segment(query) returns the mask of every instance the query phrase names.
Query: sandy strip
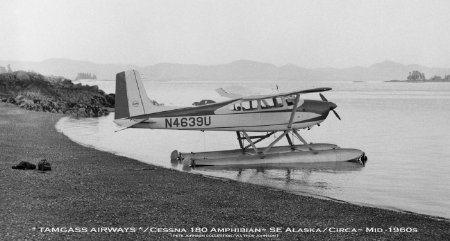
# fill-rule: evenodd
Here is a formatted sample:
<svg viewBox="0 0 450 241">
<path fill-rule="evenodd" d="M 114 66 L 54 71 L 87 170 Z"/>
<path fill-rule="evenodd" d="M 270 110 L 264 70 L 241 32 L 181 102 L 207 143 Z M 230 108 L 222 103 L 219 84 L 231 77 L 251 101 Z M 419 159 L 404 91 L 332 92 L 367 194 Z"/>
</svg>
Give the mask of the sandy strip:
<svg viewBox="0 0 450 241">
<path fill-rule="evenodd" d="M 240 182 L 210 178 L 156 167 L 130 159 L 78 145 L 56 131 L 54 126 L 61 115 L 26 111 L 0 102 L 0 143 L 1 231 L 1 240 L 45 239 L 54 240 L 69 239 L 98 240 L 144 240 L 173 240 L 175 234 L 192 235 L 191 228 L 204 227 L 208 230 L 207 234 L 224 234 L 211 232 L 211 228 L 261 228 L 267 230 L 253 233 L 241 232 L 227 232 L 232 237 L 226 240 L 237 240 L 239 235 L 278 235 L 278 239 L 285 240 L 300 239 L 305 240 L 367 239 L 444 240 L 450 237 L 450 223 L 415 214 L 410 214 L 300 196 Z M 52 165 L 53 171 L 44 173 L 34 170 L 14 170 L 10 167 L 21 161 L 30 161 L 36 164 L 40 158 L 46 158 Z M 109 232 L 93 232 L 93 228 L 98 231 L 100 227 L 137 229 L 130 233 Z M 178 233 L 158 232 L 157 228 L 184 228 L 187 232 Z M 269 233 L 270 227 L 281 227 L 282 233 Z M 366 228 L 382 228 L 385 232 L 366 232 Z M 296 231 L 304 232 L 286 232 L 286 228 Z M 200 240 L 211 240 L 211 237 L 205 237 Z"/>
</svg>

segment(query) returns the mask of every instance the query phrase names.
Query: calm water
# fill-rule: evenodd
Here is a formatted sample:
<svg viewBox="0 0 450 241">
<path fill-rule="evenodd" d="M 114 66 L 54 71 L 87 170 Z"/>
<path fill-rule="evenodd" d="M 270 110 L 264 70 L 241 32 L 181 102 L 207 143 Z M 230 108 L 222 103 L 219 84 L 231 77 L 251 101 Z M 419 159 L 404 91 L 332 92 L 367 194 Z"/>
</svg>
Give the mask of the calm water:
<svg viewBox="0 0 450 241">
<path fill-rule="evenodd" d="M 360 204 L 404 210 L 431 215 L 450 218 L 450 160 L 449 156 L 450 138 L 450 83 L 410 84 L 370 82 L 355 83 L 351 82 L 321 82 L 317 84 L 306 84 L 278 83 L 282 90 L 317 87 L 333 87 L 333 91 L 324 93 L 327 98 L 338 105 L 337 111 L 343 119 L 339 121 L 331 114 L 320 127 L 315 127 L 308 131 L 302 131 L 306 141 L 333 143 L 343 147 L 357 148 L 365 151 L 369 159 L 367 165 L 363 168 L 357 165 L 309 167 L 303 166 L 273 169 L 264 168 L 228 169 L 196 169 L 187 171 L 232 179 L 285 190 L 295 193 L 329 197 Z M 181 170 L 181 166 L 171 165 L 169 156 L 172 150 L 187 151 L 207 151 L 239 148 L 234 133 L 222 132 L 210 132 L 130 129 L 118 132 L 113 132 L 118 128 L 112 123 L 113 115 L 101 118 L 79 119 L 64 118 L 57 123 L 57 129 L 77 142 L 103 150 L 134 158 L 147 163 Z M 213 90 L 225 84 L 169 82 L 160 83 L 148 82 L 145 84 L 149 97 L 165 104 L 186 106 L 201 99 L 223 100 Z M 114 82 L 89 82 L 98 85 L 107 92 L 114 92 Z M 236 83 L 230 83 L 230 88 L 244 90 L 256 88 L 249 85 L 243 87 Z M 258 88 L 271 89 L 273 83 L 258 83 Z M 319 99 L 317 94 L 310 94 L 302 98 Z"/>
</svg>

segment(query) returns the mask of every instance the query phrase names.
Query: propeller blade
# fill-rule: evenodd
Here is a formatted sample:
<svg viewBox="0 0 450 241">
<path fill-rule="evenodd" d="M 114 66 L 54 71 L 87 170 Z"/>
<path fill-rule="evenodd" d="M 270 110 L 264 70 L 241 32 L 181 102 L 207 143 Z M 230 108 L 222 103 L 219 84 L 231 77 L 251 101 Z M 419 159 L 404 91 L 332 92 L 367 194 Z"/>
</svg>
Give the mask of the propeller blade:
<svg viewBox="0 0 450 241">
<path fill-rule="evenodd" d="M 341 120 L 341 119 L 340 117 L 334 109 L 334 108 L 338 107 L 333 103 L 331 104 L 335 105 L 330 109 L 339 120 Z M 329 102 L 325 97 L 325 96 L 320 93 L 319 94 L 319 95 L 323 101 Z"/>
<path fill-rule="evenodd" d="M 339 116 L 335 110 L 332 110 L 332 111 L 339 120 L 341 120 L 340 116 Z"/>
</svg>

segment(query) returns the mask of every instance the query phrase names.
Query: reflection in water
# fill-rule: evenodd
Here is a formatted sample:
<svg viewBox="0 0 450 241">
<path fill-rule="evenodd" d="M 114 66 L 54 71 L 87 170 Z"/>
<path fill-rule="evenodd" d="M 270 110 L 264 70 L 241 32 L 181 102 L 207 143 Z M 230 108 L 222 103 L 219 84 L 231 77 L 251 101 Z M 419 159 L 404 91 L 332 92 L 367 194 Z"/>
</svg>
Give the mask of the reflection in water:
<svg viewBox="0 0 450 241">
<path fill-rule="evenodd" d="M 333 173 L 335 174 L 361 171 L 363 166 L 354 162 L 333 162 L 311 163 L 294 163 L 282 164 L 250 165 L 246 166 L 242 165 L 236 166 L 206 166 L 192 167 L 183 163 L 177 159 L 171 159 L 172 168 L 179 169 L 184 171 L 203 174 L 204 175 L 217 176 L 217 173 L 227 173 L 227 177 L 238 181 L 254 183 L 255 184 L 264 184 L 260 181 L 265 179 L 264 183 L 265 185 L 289 190 L 295 192 L 304 192 L 304 188 L 307 187 L 326 189 L 333 184 L 323 181 L 315 182 L 309 178 L 314 173 Z"/>
</svg>

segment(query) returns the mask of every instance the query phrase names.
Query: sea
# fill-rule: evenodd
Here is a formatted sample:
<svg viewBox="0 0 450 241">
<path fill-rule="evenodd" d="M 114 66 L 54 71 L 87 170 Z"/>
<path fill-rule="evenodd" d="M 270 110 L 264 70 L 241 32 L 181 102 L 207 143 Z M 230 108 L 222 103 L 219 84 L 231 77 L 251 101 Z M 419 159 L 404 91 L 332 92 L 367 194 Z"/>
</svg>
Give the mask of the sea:
<svg viewBox="0 0 450 241">
<path fill-rule="evenodd" d="M 365 206 L 369 206 L 423 214 L 450 220 L 450 83 L 405 83 L 336 81 L 322 82 L 248 82 L 166 81 L 144 81 L 149 98 L 169 106 L 192 106 L 192 102 L 208 99 L 219 101 L 226 100 L 217 94 L 215 89 L 222 87 L 242 93 L 255 94 L 277 90 L 282 92 L 294 90 L 321 87 L 332 87 L 331 91 L 323 93 L 326 98 L 339 106 L 335 109 L 343 120 L 340 121 L 331 113 L 321 125 L 300 132 L 308 142 L 319 143 L 333 143 L 341 147 L 361 149 L 367 154 L 368 161 L 364 167 L 357 164 L 343 166 L 333 163 L 323 166 L 266 167 L 225 168 L 187 168 L 182 165 L 170 161 L 170 153 L 175 150 L 182 152 L 195 152 L 237 149 L 239 146 L 234 132 L 213 132 L 135 129 L 120 130 L 113 122 L 113 114 L 98 118 L 62 118 L 56 125 L 57 130 L 76 142 L 86 146 L 128 157 L 150 164 L 214 178 L 224 178 L 268 187 L 300 195 L 308 195 L 322 198 L 339 200 Z M 107 93 L 115 93 L 115 82 L 84 80 L 82 84 L 97 85 Z M 317 93 L 302 95 L 305 99 L 321 99 Z"/>
</svg>

